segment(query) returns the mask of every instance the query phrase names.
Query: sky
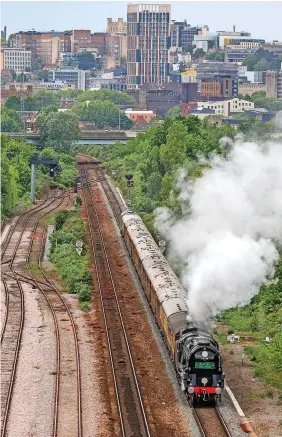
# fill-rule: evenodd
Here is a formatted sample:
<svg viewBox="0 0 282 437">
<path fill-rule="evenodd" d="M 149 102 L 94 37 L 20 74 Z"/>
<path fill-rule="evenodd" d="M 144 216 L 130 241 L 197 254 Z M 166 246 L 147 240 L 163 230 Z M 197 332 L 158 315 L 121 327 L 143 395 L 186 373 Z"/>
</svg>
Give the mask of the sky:
<svg viewBox="0 0 282 437">
<path fill-rule="evenodd" d="M 61 31 L 81 28 L 89 29 L 93 32 L 101 32 L 106 30 L 106 20 L 108 16 L 114 19 L 120 17 L 126 20 L 127 2 L 123 1 L 50 1 L 15 1 L 7 0 L 1 2 L 1 30 L 6 24 L 8 35 L 21 30 L 25 31 L 34 29 L 38 31 L 43 30 L 56 30 Z M 192 25 L 208 25 L 212 32 L 219 30 L 232 30 L 234 24 L 237 30 L 245 30 L 250 32 L 254 38 L 263 38 L 268 41 L 273 40 L 282 40 L 282 29 L 281 25 L 282 9 L 282 1 L 193 1 L 131 2 L 132 3 L 168 3 L 172 5 L 172 19 L 179 20 L 187 19 L 188 23 Z"/>
</svg>

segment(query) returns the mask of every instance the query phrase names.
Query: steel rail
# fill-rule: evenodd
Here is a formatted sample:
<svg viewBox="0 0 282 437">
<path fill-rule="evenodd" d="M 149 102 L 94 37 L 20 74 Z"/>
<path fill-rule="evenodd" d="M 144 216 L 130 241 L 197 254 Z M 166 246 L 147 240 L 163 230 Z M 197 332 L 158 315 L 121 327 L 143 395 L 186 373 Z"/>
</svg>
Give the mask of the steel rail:
<svg viewBox="0 0 282 437">
<path fill-rule="evenodd" d="M 54 405 L 53 426 L 52 437 L 56 437 L 57 435 L 58 414 L 59 408 L 59 394 L 60 372 L 60 336 L 58 322 L 56 313 L 49 298 L 48 298 L 47 294 L 43 289 L 40 283 L 38 282 L 30 268 L 28 266 L 32 249 L 33 243 L 33 239 L 31 239 L 28 250 L 28 253 L 26 259 L 26 267 L 32 277 L 34 281 L 37 285 L 38 290 L 42 293 L 46 300 L 51 312 L 53 318 L 55 331 L 56 343 L 56 377 L 55 388 Z M 64 196 L 60 203 L 50 210 L 48 211 L 39 218 L 33 229 L 33 236 L 39 222 L 42 218 L 53 210 L 60 206 L 63 201 Z M 41 249 L 40 252 L 39 259 L 41 255 Z M 43 244 L 45 239 L 42 239 Z M 42 249 L 42 242 L 41 247 Z"/>
<path fill-rule="evenodd" d="M 2 280 L 4 288 L 5 298 L 5 313 L 4 318 L 2 322 L 1 331 L 1 344 L 2 342 L 2 341 L 6 327 L 8 313 L 9 299 L 9 294 L 6 281 L 4 277 L 2 276 L 1 280 Z"/>
<path fill-rule="evenodd" d="M 14 357 L 9 385 L 6 402 L 4 415 L 3 420 L 3 424 L 1 432 L 1 437 L 5 436 L 7 425 L 11 400 L 15 380 L 16 368 L 19 354 L 20 346 L 24 324 L 24 294 L 20 280 L 15 276 L 15 281 L 17 285 L 18 289 L 20 293 L 20 304 L 21 304 L 19 328 Z M 27 223 L 30 217 L 36 214 L 43 209 L 49 207 L 53 202 L 53 198 L 49 204 L 47 201 L 47 205 L 43 204 L 28 211 L 28 214 L 24 221 L 22 230 L 18 240 L 17 239 L 16 245 L 13 251 L 12 257 L 9 262 L 12 273 L 15 275 L 16 273 L 13 266 L 19 246 L 26 228 Z M 4 253 L 5 254 L 12 235 L 16 228 L 16 226 L 21 218 L 26 215 L 27 211 L 20 216 L 19 216 L 11 234 L 8 240 L 8 242 L 5 248 Z M 7 319 L 8 317 L 9 308 L 7 306 Z M 0 342 L 3 342 L 4 335 Z M 39 221 L 41 216 L 36 220 Z"/>
<path fill-rule="evenodd" d="M 84 175 L 87 185 L 87 186 L 95 215 L 100 238 L 102 244 L 104 256 L 109 274 L 112 287 L 117 307 L 125 343 L 129 359 L 131 369 L 140 406 L 146 434 L 148 437 L 151 435 L 140 390 L 139 385 L 131 352 L 122 315 L 116 290 L 112 274 L 105 244 L 98 214 L 94 199 L 88 183 L 87 171 L 82 164 L 80 169 L 82 178 Z M 104 301 L 103 294 L 101 289 L 100 276 L 97 264 L 97 258 L 95 252 L 95 248 L 92 230 L 90 224 L 90 217 L 87 202 L 85 201 L 92 246 L 98 282 L 99 293 L 102 307 L 106 333 L 109 349 L 111 365 L 113 373 L 115 388 L 123 435 L 126 436 L 125 432 L 124 421 L 120 403 L 120 398 L 117 385 L 116 372 L 114 367 L 113 356 L 110 339 L 106 313 L 103 301 Z"/>
<path fill-rule="evenodd" d="M 70 319 L 72 327 L 74 338 L 75 350 L 76 358 L 77 380 L 77 392 L 78 414 L 78 437 L 82 437 L 82 406 L 81 383 L 81 378 L 80 357 L 78 339 L 74 320 L 71 312 L 65 300 L 57 288 L 49 279 L 43 270 L 41 264 L 41 258 L 38 261 L 39 268 L 42 274 L 45 278 L 49 285 L 56 293 L 61 301 L 64 305 Z M 43 244 L 45 239 L 42 239 Z"/>
<path fill-rule="evenodd" d="M 200 409 L 194 407 L 192 410 L 193 414 L 194 417 L 201 433 L 202 437 L 214 437 L 214 431 L 210 432 L 206 429 L 205 425 L 202 424 L 202 420 L 199 413 Z M 216 406 L 215 406 L 210 409 L 215 411 L 217 417 L 223 432 L 224 433 L 226 437 L 232 437 L 232 435 L 227 426 L 225 421 L 224 420 L 222 415 L 219 410 L 220 409 Z"/>
<path fill-rule="evenodd" d="M 76 359 L 77 381 L 77 392 L 78 414 L 78 437 L 82 437 L 82 413 L 81 390 L 81 377 L 80 360 L 78 340 L 76 329 L 72 314 L 65 300 L 56 287 L 49 279 L 43 270 L 41 262 L 46 235 L 46 226 L 44 229 L 44 233 L 41 240 L 40 250 L 37 261 L 40 272 L 47 282 L 38 281 L 35 277 L 32 272 L 30 272 L 38 286 L 39 289 L 44 296 L 52 313 L 55 324 L 56 337 L 57 343 L 57 373 L 54 409 L 53 432 L 53 437 L 57 437 L 57 430 L 59 410 L 60 378 L 59 380 L 60 370 L 60 335 L 56 312 L 52 303 L 48 296 L 49 291 L 45 292 L 39 284 L 42 284 L 49 287 L 57 296 L 61 302 L 62 302 L 70 320 L 73 332 Z M 66 207 L 72 199 L 69 191 L 69 197 Z M 31 243 L 28 260 L 29 260 L 32 248 L 32 244 Z M 37 226 L 33 231 L 36 232 Z M 46 216 L 50 211 L 45 214 Z"/>
</svg>

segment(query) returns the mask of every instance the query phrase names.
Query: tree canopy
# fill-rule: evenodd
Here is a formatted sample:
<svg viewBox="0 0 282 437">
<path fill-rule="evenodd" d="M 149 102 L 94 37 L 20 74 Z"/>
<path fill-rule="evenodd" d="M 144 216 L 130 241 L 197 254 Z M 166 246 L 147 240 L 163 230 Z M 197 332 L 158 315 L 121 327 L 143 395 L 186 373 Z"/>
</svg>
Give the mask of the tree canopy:
<svg viewBox="0 0 282 437">
<path fill-rule="evenodd" d="M 49 146 L 53 147 L 56 151 L 61 152 L 68 152 L 72 143 L 80 138 L 79 120 L 76 114 L 69 111 L 64 112 L 56 112 L 42 113 L 38 115 L 36 122 L 41 137 L 41 141 L 43 145 Z"/>
<path fill-rule="evenodd" d="M 250 101 L 254 103 L 255 107 L 262 107 L 270 111 L 278 111 L 282 110 L 282 101 L 278 100 L 274 98 L 266 97 L 266 92 L 262 91 L 258 91 L 260 92 L 256 92 L 251 95 L 238 96 L 246 100 Z"/>
<path fill-rule="evenodd" d="M 108 100 L 103 101 L 98 99 L 87 102 L 83 102 L 75 104 L 71 109 L 72 113 L 76 114 L 81 121 L 90 121 L 95 124 L 96 128 L 102 129 L 107 126 L 113 128 L 118 127 L 120 122 L 121 128 L 126 129 L 130 128 L 133 124 L 131 120 L 127 117 L 123 111 L 119 111 L 119 109 L 112 101 Z"/>
<path fill-rule="evenodd" d="M 8 109 L 8 108 L 4 106 L 1 111 L 1 128 L 2 132 L 16 132 L 20 131 L 20 127 L 21 125 L 18 113 L 16 110 L 12 109 Z"/>
<path fill-rule="evenodd" d="M 177 105 L 171 108 L 167 111 L 166 118 L 174 118 L 180 115 L 181 113 L 181 109 L 180 105 Z"/>
<path fill-rule="evenodd" d="M 211 52 L 207 52 L 204 57 L 205 57 L 206 60 L 213 61 L 222 61 L 223 63 L 225 56 L 225 52 L 220 50 L 216 50 L 218 51 Z"/>
<path fill-rule="evenodd" d="M 15 140 L 6 135 L 1 135 L 1 208 L 2 216 L 8 216 L 12 214 L 16 205 L 20 204 L 24 206 L 30 204 L 30 189 L 31 169 L 30 162 L 31 158 L 36 152 L 36 146 L 22 140 Z M 39 164 L 36 169 L 36 195 L 38 196 L 44 186 L 50 184 L 64 188 L 73 186 L 74 180 L 76 175 L 74 158 L 63 153 L 59 154 L 53 149 L 49 148 L 45 148 L 39 155 L 43 157 L 55 157 L 59 159 L 59 163 L 62 167 L 62 171 L 54 181 L 49 175 L 49 168 Z"/>
<path fill-rule="evenodd" d="M 282 59 L 281 56 L 276 55 L 271 52 L 267 50 L 259 49 L 257 52 L 252 55 L 247 56 L 244 60 L 243 59 L 242 65 L 247 66 L 247 70 L 250 71 L 262 71 L 279 69 L 281 64 Z"/>
<path fill-rule="evenodd" d="M 118 91 L 112 90 L 103 89 L 99 90 L 91 91 L 86 91 L 82 93 L 82 94 L 78 96 L 78 100 L 79 102 L 83 102 L 93 100 L 109 100 L 114 103 L 123 105 L 128 104 L 134 104 L 136 103 L 134 98 L 124 93 Z"/>
</svg>

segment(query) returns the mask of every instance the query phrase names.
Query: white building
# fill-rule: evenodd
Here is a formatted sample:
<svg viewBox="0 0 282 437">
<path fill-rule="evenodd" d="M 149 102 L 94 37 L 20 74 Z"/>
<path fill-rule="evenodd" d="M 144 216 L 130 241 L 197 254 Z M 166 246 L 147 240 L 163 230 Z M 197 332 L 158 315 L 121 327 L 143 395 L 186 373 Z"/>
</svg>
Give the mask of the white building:
<svg viewBox="0 0 282 437">
<path fill-rule="evenodd" d="M 31 68 L 31 51 L 15 48 L 3 48 L 1 51 L 1 69 L 9 69 L 13 70 L 18 74 L 26 71 Z"/>
<path fill-rule="evenodd" d="M 254 107 L 254 103 L 249 101 L 237 98 L 233 98 L 233 99 L 222 101 L 200 102 L 196 103 L 198 104 L 198 108 L 206 108 L 215 110 L 215 114 L 222 115 L 226 117 L 231 115 L 233 113 L 239 113 L 244 111 L 245 110 L 253 109 Z"/>
<path fill-rule="evenodd" d="M 216 46 L 216 35 L 214 34 L 207 34 L 203 35 L 194 35 L 194 38 L 193 45 L 197 46 L 196 47 L 196 49 L 201 49 L 205 52 L 209 52 L 208 51 L 210 45 L 215 48 Z"/>
</svg>

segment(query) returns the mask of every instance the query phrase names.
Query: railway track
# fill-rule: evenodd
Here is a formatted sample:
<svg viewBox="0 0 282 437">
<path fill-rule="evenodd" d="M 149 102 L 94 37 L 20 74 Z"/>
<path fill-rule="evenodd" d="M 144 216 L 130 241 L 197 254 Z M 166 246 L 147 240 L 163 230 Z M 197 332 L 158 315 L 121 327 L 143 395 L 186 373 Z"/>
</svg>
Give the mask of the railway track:
<svg viewBox="0 0 282 437">
<path fill-rule="evenodd" d="M 36 276 L 30 271 L 38 289 L 44 297 L 52 314 L 54 324 L 56 340 L 56 368 L 55 372 L 56 376 L 54 400 L 54 411 L 52 437 L 67 435 L 69 437 L 82 437 L 81 375 L 78 339 L 74 320 L 71 312 L 65 300 L 53 282 L 47 276 L 43 270 L 41 265 L 41 261 L 43 253 L 46 230 L 39 222 L 33 232 L 43 237 L 38 241 L 32 240 L 29 253 L 28 262 L 32 261 L 38 265 L 42 281 L 38 281 L 38 272 Z M 72 388 L 72 393 L 67 389 L 70 385 Z M 67 409 L 66 405 L 71 405 Z M 68 423 L 68 429 L 65 428 Z"/>
<path fill-rule="evenodd" d="M 193 414 L 198 425 L 202 437 L 233 437 L 227 426 L 217 406 L 210 408 L 203 407 L 203 408 L 193 408 Z"/>
<path fill-rule="evenodd" d="M 42 204 L 23 214 L 18 218 L 12 230 L 8 235 L 1 255 L 2 263 L 2 271 L 6 305 L 5 310 L 4 322 L 1 329 L 1 437 L 5 437 L 10 405 L 13 390 L 19 353 L 24 322 L 24 294 L 20 280 L 16 277 L 5 277 L 5 271 L 9 270 L 13 274 L 15 274 L 14 265 L 17 253 L 29 220 L 34 215 L 41 214 L 41 210 L 51 205 L 53 199 L 47 198 Z"/>
<path fill-rule="evenodd" d="M 26 264 L 29 260 L 35 231 L 41 218 L 45 216 L 58 207 L 64 201 L 64 197 L 57 193 L 53 193 L 40 204 L 19 216 L 9 232 L 2 248 L 2 263 L 3 273 L 2 282 L 4 286 L 5 298 L 5 313 L 4 320 L 1 327 L 1 431 L 1 437 L 6 436 L 7 426 L 10 406 L 14 384 L 24 322 L 24 295 L 21 282 L 23 281 L 38 285 L 32 276 L 23 275 L 22 270 L 26 270 Z M 27 234 L 32 235 L 32 239 L 27 238 Z M 46 282 L 50 288 L 51 284 Z M 42 245 L 44 240 L 42 235 Z M 68 197 L 70 201 L 70 192 Z"/>
<path fill-rule="evenodd" d="M 141 395 L 133 360 L 114 282 L 103 236 L 99 217 L 98 208 L 88 176 L 88 168 L 84 165 L 80 165 L 81 179 L 83 188 L 83 193 L 88 221 L 91 245 L 93 255 L 104 322 L 111 368 L 119 417 L 121 436 L 126 437 L 134 435 L 134 437 L 150 437 L 150 431 Z"/>
<path fill-rule="evenodd" d="M 120 215 L 124 209 L 118 200 L 107 178 L 103 169 L 98 165 L 96 165 L 95 168 L 95 172 L 96 174 L 94 180 L 96 182 L 100 182 L 113 212 L 118 225 L 120 225 Z M 80 155 L 79 158 L 83 160 L 93 161 L 92 157 L 88 155 Z M 93 179 L 92 181 L 91 175 L 89 178 L 89 182 L 92 183 Z"/>
<path fill-rule="evenodd" d="M 193 413 L 202 437 L 233 437 L 227 426 L 217 406 L 212 408 L 194 408 Z M 100 182 L 111 207 L 118 224 L 120 220 L 119 218 L 123 209 L 121 205 L 118 201 L 103 171 L 99 166 L 94 166 L 89 171 L 96 172 L 85 181 L 88 186 L 95 182 Z M 85 161 L 94 160 L 90 156 L 84 155 L 80 157 Z"/>
</svg>

